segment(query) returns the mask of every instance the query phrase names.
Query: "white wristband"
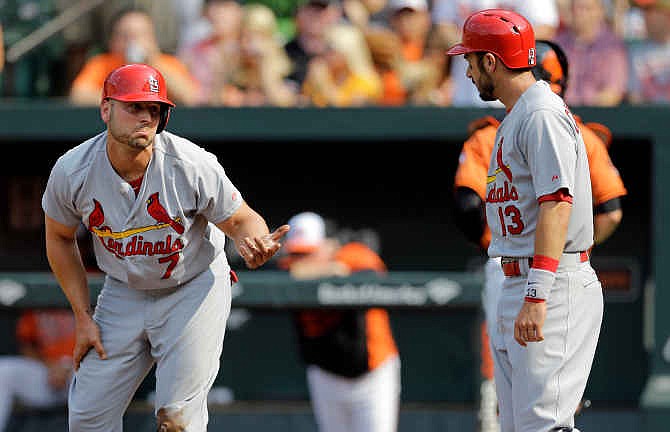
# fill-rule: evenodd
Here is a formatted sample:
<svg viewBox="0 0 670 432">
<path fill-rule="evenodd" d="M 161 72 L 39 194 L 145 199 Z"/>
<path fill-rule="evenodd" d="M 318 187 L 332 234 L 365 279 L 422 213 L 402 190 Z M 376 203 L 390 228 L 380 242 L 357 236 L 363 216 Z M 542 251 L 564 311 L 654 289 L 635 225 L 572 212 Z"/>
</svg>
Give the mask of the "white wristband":
<svg viewBox="0 0 670 432">
<path fill-rule="evenodd" d="M 527 285 L 526 286 L 525 300 L 533 302 L 538 302 L 547 301 L 549 298 L 551 289 L 555 280 L 555 273 L 548 270 L 535 268 L 531 268 L 528 273 Z"/>
</svg>

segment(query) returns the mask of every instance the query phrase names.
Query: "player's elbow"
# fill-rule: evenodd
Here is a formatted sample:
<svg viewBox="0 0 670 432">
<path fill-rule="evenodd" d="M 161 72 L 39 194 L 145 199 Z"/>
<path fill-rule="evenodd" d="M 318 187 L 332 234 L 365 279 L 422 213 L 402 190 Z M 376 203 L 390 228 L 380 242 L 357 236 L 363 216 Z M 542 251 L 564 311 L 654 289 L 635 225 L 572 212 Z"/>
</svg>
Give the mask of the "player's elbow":
<svg viewBox="0 0 670 432">
<path fill-rule="evenodd" d="M 609 212 L 597 214 L 594 219 L 595 243 L 600 244 L 601 243 L 611 236 L 620 224 L 623 217 L 623 213 L 621 209 L 617 209 Z"/>
<path fill-rule="evenodd" d="M 606 219 L 610 225 L 612 225 L 616 228 L 621 222 L 623 217 L 623 213 L 621 209 L 617 210 L 615 210 L 607 213 L 603 215 Z"/>
</svg>

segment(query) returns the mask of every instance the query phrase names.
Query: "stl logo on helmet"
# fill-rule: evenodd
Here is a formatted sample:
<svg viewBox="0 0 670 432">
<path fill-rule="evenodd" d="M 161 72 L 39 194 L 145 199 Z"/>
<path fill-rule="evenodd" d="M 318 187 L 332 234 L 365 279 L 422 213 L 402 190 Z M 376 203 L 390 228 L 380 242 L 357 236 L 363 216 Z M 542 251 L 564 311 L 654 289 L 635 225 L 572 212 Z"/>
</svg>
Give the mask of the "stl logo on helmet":
<svg viewBox="0 0 670 432">
<path fill-rule="evenodd" d="M 150 76 L 148 80 L 150 88 L 150 91 L 154 93 L 159 93 L 159 82 L 155 77 L 151 76 Z"/>
<path fill-rule="evenodd" d="M 528 53 L 528 65 L 530 66 L 534 66 L 536 63 L 536 52 L 535 48 L 529 48 Z"/>
</svg>

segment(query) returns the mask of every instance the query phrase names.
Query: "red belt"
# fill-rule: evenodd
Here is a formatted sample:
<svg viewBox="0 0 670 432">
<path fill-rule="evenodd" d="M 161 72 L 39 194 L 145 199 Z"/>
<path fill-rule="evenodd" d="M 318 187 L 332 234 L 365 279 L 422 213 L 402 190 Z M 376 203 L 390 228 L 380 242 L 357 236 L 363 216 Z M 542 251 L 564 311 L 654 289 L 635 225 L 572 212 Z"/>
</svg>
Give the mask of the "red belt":
<svg viewBox="0 0 670 432">
<path fill-rule="evenodd" d="M 524 258 L 502 257 L 501 260 L 501 265 L 504 275 L 508 277 L 513 277 L 522 275 L 520 265 L 521 260 L 528 260 L 528 268 L 532 268 L 533 258 Z M 589 260 L 589 255 L 587 251 L 579 251 L 580 257 L 580 262 L 585 262 Z"/>
</svg>

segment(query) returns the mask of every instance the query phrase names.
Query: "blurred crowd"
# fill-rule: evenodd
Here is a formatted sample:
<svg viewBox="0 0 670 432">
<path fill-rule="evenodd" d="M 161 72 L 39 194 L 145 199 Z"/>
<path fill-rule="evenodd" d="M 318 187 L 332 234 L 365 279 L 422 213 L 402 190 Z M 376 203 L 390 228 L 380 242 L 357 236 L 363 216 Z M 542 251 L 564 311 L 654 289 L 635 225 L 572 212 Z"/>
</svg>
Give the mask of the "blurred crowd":
<svg viewBox="0 0 670 432">
<path fill-rule="evenodd" d="M 461 57 L 448 59 L 444 50 L 460 40 L 460 28 L 466 16 L 474 10 L 499 7 L 515 10 L 528 18 L 534 26 L 537 38 L 555 40 L 568 53 L 571 85 L 565 97 L 570 106 L 608 106 L 670 102 L 670 0 L 284 0 L 123 0 L 98 3 L 48 39 L 41 47 L 51 46 L 51 57 L 41 54 L 30 67 L 15 59 L 5 60 L 3 95 L 20 97 L 22 85 L 26 94 L 39 93 L 30 87 L 49 79 L 47 96 L 67 98 L 76 105 L 98 105 L 105 75 L 123 63 L 142 62 L 159 68 L 166 78 L 171 99 L 182 106 L 241 106 L 322 107 L 423 105 L 428 106 L 480 106 L 484 104 L 465 75 L 465 62 Z M 5 52 L 29 32 L 20 26 L 31 19 L 46 24 L 84 3 L 61 0 L 3 0 L 0 33 L 4 27 Z M 39 62 L 48 77 L 25 77 L 37 68 Z M 52 62 L 44 67 L 45 57 Z"/>
</svg>

